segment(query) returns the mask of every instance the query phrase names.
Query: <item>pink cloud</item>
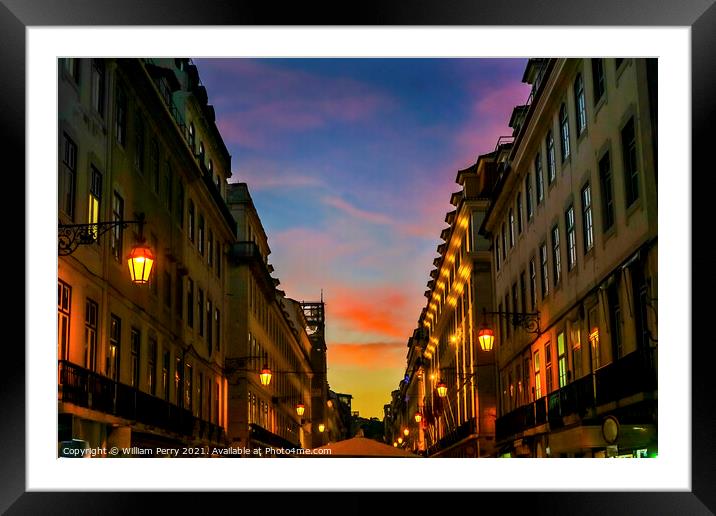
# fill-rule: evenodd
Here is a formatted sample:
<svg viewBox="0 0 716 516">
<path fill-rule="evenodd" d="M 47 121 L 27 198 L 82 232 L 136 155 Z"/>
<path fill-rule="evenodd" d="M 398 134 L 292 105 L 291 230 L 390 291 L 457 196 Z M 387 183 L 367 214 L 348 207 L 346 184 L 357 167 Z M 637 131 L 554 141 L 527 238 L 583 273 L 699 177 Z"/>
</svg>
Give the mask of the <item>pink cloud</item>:
<svg viewBox="0 0 716 516">
<path fill-rule="evenodd" d="M 330 343 L 328 347 L 328 359 L 330 367 L 339 366 L 345 367 L 388 368 L 397 368 L 404 367 L 407 350 L 406 342 L 382 342 L 360 343 Z"/>
</svg>

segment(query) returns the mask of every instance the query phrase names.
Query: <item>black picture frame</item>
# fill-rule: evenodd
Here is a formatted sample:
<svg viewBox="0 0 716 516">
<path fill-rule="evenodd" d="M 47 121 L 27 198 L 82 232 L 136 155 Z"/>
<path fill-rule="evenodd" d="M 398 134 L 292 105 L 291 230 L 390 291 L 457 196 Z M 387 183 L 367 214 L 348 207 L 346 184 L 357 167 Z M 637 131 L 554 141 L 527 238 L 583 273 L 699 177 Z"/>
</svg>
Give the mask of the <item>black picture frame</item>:
<svg viewBox="0 0 716 516">
<path fill-rule="evenodd" d="M 220 0 L 189 1 L 95 0 L 1 0 L 0 5 L 0 51 L 2 70 L 0 85 L 0 117 L 5 138 L 4 181 L 16 181 L 13 192 L 25 192 L 25 146 L 26 95 L 25 91 L 26 29 L 31 26 L 152 25 L 210 26 L 215 25 L 406 25 L 477 26 L 523 25 L 578 26 L 682 26 L 691 28 L 692 113 L 692 168 L 701 174 L 688 176 L 689 171 L 671 171 L 693 182 L 692 235 L 702 237 L 695 241 L 710 250 L 707 207 L 710 199 L 698 199 L 712 191 L 714 165 L 709 153 L 716 138 L 716 8 L 713 0 L 672 0 L 656 3 L 650 0 L 589 2 L 585 0 L 538 2 L 523 0 L 503 0 L 499 2 L 416 0 L 404 3 L 367 1 L 352 5 L 333 3 L 330 7 L 298 2 L 282 8 L 267 2 L 263 6 Z M 683 341 L 666 344 L 692 350 L 692 439 L 691 443 L 692 489 L 688 492 L 560 492 L 559 478 L 554 481 L 554 492 L 473 493 L 467 507 L 488 510 L 556 514 L 713 514 L 716 510 L 716 475 L 715 406 L 712 383 L 713 345 L 708 337 L 697 333 L 683 331 Z M 212 496 L 211 505 L 228 501 L 239 511 L 266 500 L 266 495 L 241 493 L 177 493 L 71 492 L 27 492 L 25 484 L 26 453 L 25 414 L 25 351 L 16 338 L 5 338 L 3 373 L 0 378 L 0 510 L 9 514 L 124 514 L 146 510 L 155 496 L 161 496 L 161 511 L 207 513 L 207 495 Z M 277 503 L 310 512 L 370 510 L 364 494 L 348 492 L 337 502 L 301 501 L 290 493 L 282 497 L 271 496 L 271 512 L 278 509 Z M 692 252 L 692 270 L 700 275 L 691 299 L 681 300 L 692 306 L 692 325 L 709 317 L 705 294 L 714 287 L 705 252 Z M 445 498 L 412 493 L 410 503 L 398 510 L 426 509 L 430 504 L 446 509 Z M 7 242 L 19 249 L 25 240 L 24 224 L 5 221 Z M 699 187 L 694 189 L 693 178 L 698 177 Z"/>
</svg>

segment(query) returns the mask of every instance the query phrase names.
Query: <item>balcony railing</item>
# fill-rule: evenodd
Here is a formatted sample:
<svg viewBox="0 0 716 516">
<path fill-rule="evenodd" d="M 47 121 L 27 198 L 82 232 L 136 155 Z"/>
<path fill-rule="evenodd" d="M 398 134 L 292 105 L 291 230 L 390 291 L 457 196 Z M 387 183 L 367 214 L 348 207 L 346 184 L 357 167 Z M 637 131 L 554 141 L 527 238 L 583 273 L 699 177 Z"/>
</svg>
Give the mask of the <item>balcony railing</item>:
<svg viewBox="0 0 716 516">
<path fill-rule="evenodd" d="M 498 441 L 523 432 L 527 429 L 542 425 L 549 421 L 550 429 L 558 428 L 564 425 L 564 417 L 577 414 L 581 419 L 593 408 L 642 392 L 651 392 L 657 389 L 656 372 L 651 362 L 642 352 L 634 352 L 600 369 L 594 373 L 581 378 L 529 404 L 519 407 L 496 420 L 496 437 Z"/>
<path fill-rule="evenodd" d="M 217 443 L 223 442 L 224 432 L 222 427 L 193 416 L 191 411 L 182 408 L 130 386 L 123 384 L 67 361 L 59 361 L 59 397 L 61 401 L 152 426 L 181 435 L 198 438 L 204 438 Z"/>
<path fill-rule="evenodd" d="M 458 427 L 448 433 L 441 439 L 428 448 L 427 455 L 430 456 L 455 444 L 471 435 L 476 433 L 476 424 L 475 419 L 469 419 Z"/>
</svg>

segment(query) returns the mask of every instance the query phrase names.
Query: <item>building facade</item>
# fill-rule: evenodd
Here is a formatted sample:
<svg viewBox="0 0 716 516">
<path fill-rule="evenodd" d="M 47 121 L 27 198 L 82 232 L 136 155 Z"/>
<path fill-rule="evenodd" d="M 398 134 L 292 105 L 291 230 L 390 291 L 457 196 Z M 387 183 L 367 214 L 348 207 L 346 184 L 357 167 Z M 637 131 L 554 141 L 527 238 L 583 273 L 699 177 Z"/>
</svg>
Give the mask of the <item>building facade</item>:
<svg viewBox="0 0 716 516">
<path fill-rule="evenodd" d="M 213 108 L 209 104 L 195 67 L 188 59 L 61 59 L 58 68 L 58 211 L 60 254 L 58 262 L 58 441 L 79 439 L 94 447 L 188 444 L 224 445 L 226 422 L 226 380 L 223 369 L 226 344 L 227 286 L 225 251 L 234 238 L 235 224 L 224 203 L 226 181 L 230 176 L 231 158 L 215 125 Z M 148 285 L 133 285 L 129 278 L 126 256 L 133 244 L 142 237 L 152 249 L 156 259 Z M 144 215 L 144 225 L 118 223 L 138 220 Z M 95 224 L 88 229 L 78 224 Z"/>
<path fill-rule="evenodd" d="M 495 293 L 492 311 L 503 313 L 489 320 L 495 330 L 500 409 L 496 425 L 497 456 L 566 457 L 646 456 L 657 453 L 656 428 L 657 400 L 657 276 L 656 60 L 626 59 L 530 59 L 522 80 L 534 86 L 527 105 L 515 107 L 510 124 L 514 130 L 509 152 L 498 158 L 498 177 L 481 233 L 490 240 Z"/>
<path fill-rule="evenodd" d="M 245 183 L 228 184 L 227 202 L 236 223 L 236 241 L 229 251 L 229 304 L 231 341 L 227 344 L 226 363 L 229 391 L 228 437 L 230 446 L 244 448 L 275 448 L 312 447 L 311 428 L 313 400 L 311 390 L 313 376 L 312 361 L 312 343 L 308 334 L 308 325 L 302 305 L 278 289 L 279 280 L 271 276 L 273 268 L 268 261 L 271 252 L 263 226 Z M 261 373 L 267 369 L 272 373 L 268 385 L 261 381 Z"/>
</svg>

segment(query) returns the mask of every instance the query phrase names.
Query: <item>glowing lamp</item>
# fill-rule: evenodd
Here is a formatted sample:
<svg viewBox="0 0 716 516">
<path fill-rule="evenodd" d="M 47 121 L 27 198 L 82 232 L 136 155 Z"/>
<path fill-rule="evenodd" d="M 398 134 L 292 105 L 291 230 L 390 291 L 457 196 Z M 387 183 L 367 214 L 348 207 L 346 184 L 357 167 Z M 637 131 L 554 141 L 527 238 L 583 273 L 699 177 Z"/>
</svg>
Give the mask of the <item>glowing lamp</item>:
<svg viewBox="0 0 716 516">
<path fill-rule="evenodd" d="M 393 443 L 393 446 L 395 447 L 399 446 L 398 445 L 397 441 Z"/>
<path fill-rule="evenodd" d="M 420 412 L 416 412 L 414 416 L 416 423 L 420 423 L 422 420 L 422 415 Z"/>
<path fill-rule="evenodd" d="M 303 416 L 304 412 L 305 412 L 305 408 L 304 404 L 300 403 L 296 405 L 296 412 L 298 416 Z"/>
<path fill-rule="evenodd" d="M 322 423 L 321 422 L 318 426 L 318 429 L 320 433 L 323 433 L 325 430 L 325 425 Z"/>
<path fill-rule="evenodd" d="M 261 384 L 267 387 L 270 383 L 272 375 L 271 370 L 269 369 L 267 365 L 265 365 L 261 372 L 259 376 Z"/>
<path fill-rule="evenodd" d="M 155 258 L 154 254 L 149 247 L 142 243 L 139 243 L 132 248 L 127 258 L 131 281 L 136 284 L 144 284 L 148 283 Z"/>
<path fill-rule="evenodd" d="M 332 400 L 328 400 L 327 402 L 327 406 L 330 408 L 334 407 L 333 406 L 333 404 Z"/>
<path fill-rule="evenodd" d="M 495 337 L 493 329 L 483 327 L 479 330 L 478 335 L 478 340 L 483 351 L 491 351 L 493 347 Z"/>
<path fill-rule="evenodd" d="M 403 434 L 407 437 L 409 434 L 409 430 L 410 429 L 406 428 L 403 430 Z"/>
<path fill-rule="evenodd" d="M 447 390 L 448 390 L 447 386 L 444 382 L 440 381 L 439 381 L 436 388 L 439 396 L 443 398 L 447 396 Z"/>
<path fill-rule="evenodd" d="M 403 443 L 403 439 L 402 437 L 398 437 L 397 442 L 399 443 L 397 444 L 401 444 Z"/>
</svg>

